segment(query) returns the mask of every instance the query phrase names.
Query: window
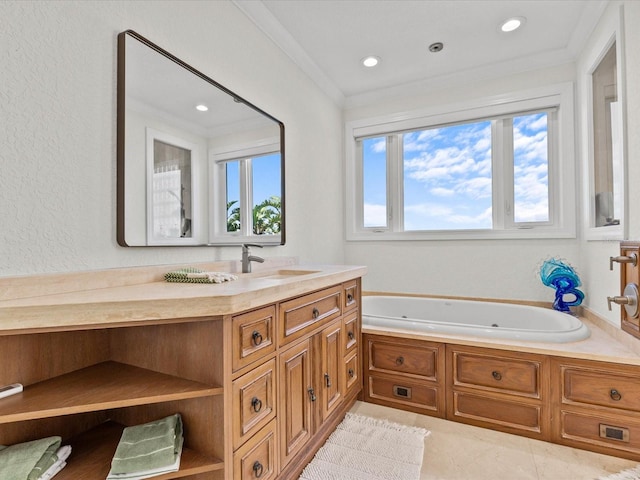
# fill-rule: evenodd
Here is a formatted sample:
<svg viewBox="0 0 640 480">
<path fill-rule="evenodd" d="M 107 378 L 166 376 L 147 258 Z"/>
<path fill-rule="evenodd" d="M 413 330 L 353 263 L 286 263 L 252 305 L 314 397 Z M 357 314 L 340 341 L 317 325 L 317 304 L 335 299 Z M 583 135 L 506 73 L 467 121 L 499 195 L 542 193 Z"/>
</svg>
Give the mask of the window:
<svg viewBox="0 0 640 480">
<path fill-rule="evenodd" d="M 241 241 L 265 244 L 279 244 L 281 223 L 281 157 L 278 145 L 269 144 L 257 148 L 253 147 L 249 150 L 237 149 L 221 153 L 213 153 L 211 162 L 212 182 L 218 201 L 211 204 L 219 206 L 213 215 L 214 218 L 210 234 L 213 242 L 220 243 L 228 242 L 236 244 Z"/>
<path fill-rule="evenodd" d="M 347 152 L 348 240 L 407 239 L 575 237 L 575 225 L 572 87 L 566 85 L 541 91 L 515 95 L 500 100 L 488 99 L 466 106 L 453 106 L 436 113 L 420 112 L 395 118 L 353 122 L 347 125 L 347 135 L 354 140 Z"/>
</svg>

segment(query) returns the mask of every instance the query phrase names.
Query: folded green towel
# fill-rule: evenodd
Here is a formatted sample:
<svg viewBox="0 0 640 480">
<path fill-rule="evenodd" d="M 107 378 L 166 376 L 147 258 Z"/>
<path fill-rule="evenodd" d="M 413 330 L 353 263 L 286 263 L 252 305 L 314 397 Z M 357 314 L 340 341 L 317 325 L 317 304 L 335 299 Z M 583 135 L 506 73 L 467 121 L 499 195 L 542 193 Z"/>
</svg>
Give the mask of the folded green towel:
<svg viewBox="0 0 640 480">
<path fill-rule="evenodd" d="M 165 274 L 165 280 L 168 282 L 191 283 L 222 283 L 228 281 L 237 280 L 238 276 L 224 272 L 207 272 L 191 267 L 180 269 Z"/>
<path fill-rule="evenodd" d="M 125 428 L 111 463 L 111 469 L 109 476 L 115 475 L 128 474 L 156 469 L 173 465 L 181 455 L 183 440 L 183 429 L 180 413 L 153 422 Z"/>
<path fill-rule="evenodd" d="M 13 445 L 0 449 L 0 480 L 36 480 L 49 468 L 57 461 L 56 451 L 59 449 L 61 442 L 61 437 L 55 436 L 45 438 Z"/>
</svg>

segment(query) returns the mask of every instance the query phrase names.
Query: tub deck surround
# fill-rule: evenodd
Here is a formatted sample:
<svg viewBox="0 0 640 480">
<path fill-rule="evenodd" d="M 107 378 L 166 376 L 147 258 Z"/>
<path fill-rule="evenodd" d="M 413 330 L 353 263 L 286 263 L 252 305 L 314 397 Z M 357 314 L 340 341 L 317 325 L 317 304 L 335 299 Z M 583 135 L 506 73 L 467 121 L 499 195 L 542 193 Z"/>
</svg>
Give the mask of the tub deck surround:
<svg viewBox="0 0 640 480">
<path fill-rule="evenodd" d="M 417 332 L 413 330 L 401 328 L 380 327 L 363 325 L 363 333 L 375 333 L 404 338 L 423 339 L 436 342 L 454 342 L 461 345 L 491 348 L 502 350 L 515 350 L 523 352 L 561 356 L 580 359 L 595 360 L 634 365 L 640 365 L 640 342 L 630 337 L 617 328 L 584 307 L 580 319 L 591 331 L 590 337 L 582 341 L 563 343 L 531 342 L 498 338 L 482 338 L 474 336 L 455 334 Z M 374 295 L 394 295 L 387 293 L 379 293 L 363 292 L 363 297 Z M 541 307 L 543 303 L 533 302 L 529 305 Z M 439 297 L 444 298 L 467 300 L 467 298 L 455 297 Z M 509 299 L 503 303 L 516 303 Z M 501 304 L 502 300 L 490 300 Z M 482 300 L 476 297 L 468 300 Z"/>
<path fill-rule="evenodd" d="M 20 333 L 72 328 L 99 328 L 150 321 L 180 319 L 232 314 L 299 295 L 363 276 L 366 272 L 366 267 L 331 265 L 298 265 L 290 258 L 268 260 L 253 272 L 248 274 L 237 273 L 237 262 L 224 262 L 190 265 L 207 271 L 224 271 L 237 274 L 238 280 L 217 284 L 168 283 L 163 280 L 164 273 L 186 265 L 168 265 L 160 267 L 145 267 L 31 277 L 9 277 L 0 279 L 0 334 Z"/>
</svg>

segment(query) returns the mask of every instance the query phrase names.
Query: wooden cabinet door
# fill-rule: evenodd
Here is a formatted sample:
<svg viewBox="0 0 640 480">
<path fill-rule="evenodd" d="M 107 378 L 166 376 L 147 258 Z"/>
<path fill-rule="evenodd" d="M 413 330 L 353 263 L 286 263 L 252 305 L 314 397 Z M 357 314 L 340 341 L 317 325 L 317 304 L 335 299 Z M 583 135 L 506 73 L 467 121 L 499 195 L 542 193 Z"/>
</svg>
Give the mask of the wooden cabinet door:
<svg viewBox="0 0 640 480">
<path fill-rule="evenodd" d="M 312 434 L 312 406 L 316 400 L 317 393 L 314 389 L 312 382 L 311 355 L 311 340 L 308 339 L 297 344 L 280 355 L 280 412 L 278 416 L 280 423 L 280 444 L 281 464 L 282 468 L 305 446 Z"/>
<path fill-rule="evenodd" d="M 318 363 L 321 367 L 321 381 L 322 420 L 326 419 L 335 408 L 339 406 L 344 395 L 344 379 L 343 336 L 342 321 L 337 321 L 325 328 L 321 333 L 321 346 L 320 353 L 321 357 Z"/>
</svg>

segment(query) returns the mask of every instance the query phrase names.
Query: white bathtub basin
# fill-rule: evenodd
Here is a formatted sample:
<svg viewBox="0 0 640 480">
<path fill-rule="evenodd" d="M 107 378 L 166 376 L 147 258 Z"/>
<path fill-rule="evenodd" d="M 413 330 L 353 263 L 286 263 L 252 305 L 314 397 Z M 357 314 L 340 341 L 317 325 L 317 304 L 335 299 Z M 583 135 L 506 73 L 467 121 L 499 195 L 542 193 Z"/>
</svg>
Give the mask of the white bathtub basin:
<svg viewBox="0 0 640 480">
<path fill-rule="evenodd" d="M 575 316 L 549 309 L 525 305 L 501 303 L 416 297 L 392 296 L 364 296 L 362 300 L 363 326 L 371 326 L 436 334 L 440 333 L 541 342 L 565 343 L 583 340 L 590 336 L 590 329 Z"/>
</svg>

